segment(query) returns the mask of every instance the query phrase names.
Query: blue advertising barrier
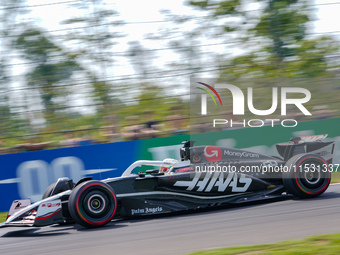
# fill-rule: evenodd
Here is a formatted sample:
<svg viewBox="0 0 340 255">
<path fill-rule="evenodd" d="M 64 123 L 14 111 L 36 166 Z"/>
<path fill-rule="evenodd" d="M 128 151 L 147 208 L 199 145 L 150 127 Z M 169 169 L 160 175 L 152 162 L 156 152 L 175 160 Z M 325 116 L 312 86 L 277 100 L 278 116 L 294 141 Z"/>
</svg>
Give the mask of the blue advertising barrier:
<svg viewBox="0 0 340 255">
<path fill-rule="evenodd" d="M 0 212 L 4 211 L 8 211 L 13 200 L 21 198 L 30 198 L 32 202 L 39 201 L 45 189 L 59 178 L 64 176 L 71 178 L 75 182 L 85 176 L 92 176 L 98 180 L 113 177 L 120 176 L 125 169 L 137 158 L 137 151 L 138 141 L 128 141 L 130 142 L 111 143 L 50 150 L 0 155 Z"/>
</svg>

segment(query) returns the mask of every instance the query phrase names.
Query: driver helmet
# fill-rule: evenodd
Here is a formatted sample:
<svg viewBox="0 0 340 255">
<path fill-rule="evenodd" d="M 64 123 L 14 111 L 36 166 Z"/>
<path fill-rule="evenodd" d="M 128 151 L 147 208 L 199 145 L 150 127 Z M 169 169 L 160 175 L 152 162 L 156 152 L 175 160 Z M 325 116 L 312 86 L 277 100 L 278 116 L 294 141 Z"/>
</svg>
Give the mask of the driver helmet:
<svg viewBox="0 0 340 255">
<path fill-rule="evenodd" d="M 174 159 L 170 158 L 167 158 L 162 161 L 164 162 L 172 163 L 170 164 L 169 165 L 160 167 L 160 171 L 159 172 L 163 173 L 167 173 L 173 166 L 174 164 L 178 163 L 178 161 Z"/>
</svg>

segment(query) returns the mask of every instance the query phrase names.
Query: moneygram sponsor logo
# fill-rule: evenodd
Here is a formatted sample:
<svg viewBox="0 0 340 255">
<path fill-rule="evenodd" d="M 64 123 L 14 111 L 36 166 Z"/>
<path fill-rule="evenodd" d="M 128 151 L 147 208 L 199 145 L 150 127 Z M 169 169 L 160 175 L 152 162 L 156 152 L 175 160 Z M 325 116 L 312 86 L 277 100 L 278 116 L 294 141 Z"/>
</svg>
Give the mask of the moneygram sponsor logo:
<svg viewBox="0 0 340 255">
<path fill-rule="evenodd" d="M 255 158 L 259 158 L 260 156 L 259 154 L 247 152 L 239 152 L 227 150 L 225 150 L 223 155 L 234 156 L 242 158 L 246 157 Z"/>
<path fill-rule="evenodd" d="M 220 161 L 222 157 L 222 151 L 219 147 L 213 146 L 206 146 L 204 150 L 204 155 L 207 160 L 213 162 Z"/>
</svg>

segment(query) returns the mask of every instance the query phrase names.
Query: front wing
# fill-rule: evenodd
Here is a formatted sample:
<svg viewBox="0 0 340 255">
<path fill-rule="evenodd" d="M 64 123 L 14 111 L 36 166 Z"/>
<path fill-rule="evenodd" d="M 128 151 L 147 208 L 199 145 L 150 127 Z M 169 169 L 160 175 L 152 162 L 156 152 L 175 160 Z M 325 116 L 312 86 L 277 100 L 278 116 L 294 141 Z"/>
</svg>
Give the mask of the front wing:
<svg viewBox="0 0 340 255">
<path fill-rule="evenodd" d="M 7 219 L 4 223 L 0 223 L 0 227 L 18 226 L 27 227 L 38 227 L 50 225 L 64 222 L 65 220 L 62 213 L 62 203 L 61 197 L 71 194 L 71 189 L 47 198 L 30 205 L 28 205 L 21 209 L 17 211 L 12 215 L 11 210 Z M 27 201 L 21 200 L 17 200 L 12 203 L 20 204 L 20 205 Z"/>
</svg>

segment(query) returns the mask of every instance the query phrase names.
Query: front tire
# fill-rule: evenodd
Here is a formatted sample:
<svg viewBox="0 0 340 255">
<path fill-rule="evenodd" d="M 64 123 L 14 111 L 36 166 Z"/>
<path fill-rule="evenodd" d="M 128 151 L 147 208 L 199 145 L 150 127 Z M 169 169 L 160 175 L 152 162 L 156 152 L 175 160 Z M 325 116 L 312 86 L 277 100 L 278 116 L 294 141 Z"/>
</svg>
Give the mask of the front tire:
<svg viewBox="0 0 340 255">
<path fill-rule="evenodd" d="M 311 198 L 316 197 L 320 195 L 325 192 L 329 185 L 331 180 L 331 174 L 327 162 L 321 157 L 317 155 L 313 154 L 298 154 L 288 160 L 285 166 L 289 171 L 284 171 L 282 176 L 284 185 L 288 193 L 292 194 L 295 196 L 303 198 Z"/>
<path fill-rule="evenodd" d="M 73 224 L 74 222 L 74 221 L 71 217 L 68 209 L 67 204 L 62 203 L 62 207 L 63 215 L 65 218 L 65 222 L 59 223 L 57 224 L 62 225 Z M 51 196 L 52 196 L 52 192 L 53 192 L 57 183 L 58 182 L 55 182 L 53 183 L 47 187 L 43 194 L 42 199 L 42 200 Z"/>
<path fill-rule="evenodd" d="M 57 182 L 53 183 L 47 187 L 43 194 L 42 199 L 44 199 L 51 196 L 52 192 L 53 191 L 56 184 L 56 183 Z"/>
<path fill-rule="evenodd" d="M 85 227 L 91 228 L 96 227 L 100 227 L 105 225 L 111 221 L 116 211 L 117 205 L 117 200 L 113 190 L 108 184 L 98 181 L 88 181 L 77 186 L 72 192 L 69 198 L 68 206 L 71 217 L 79 224 Z"/>
</svg>

